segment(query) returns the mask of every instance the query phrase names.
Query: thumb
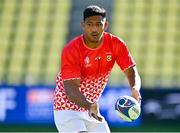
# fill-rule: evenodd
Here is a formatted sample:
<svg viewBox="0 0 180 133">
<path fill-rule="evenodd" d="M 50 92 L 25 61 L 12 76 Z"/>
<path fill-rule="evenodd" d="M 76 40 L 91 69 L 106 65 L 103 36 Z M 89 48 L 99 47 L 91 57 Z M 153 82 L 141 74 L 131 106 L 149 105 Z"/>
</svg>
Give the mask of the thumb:
<svg viewBox="0 0 180 133">
<path fill-rule="evenodd" d="M 90 112 L 88 113 L 90 117 L 92 117 L 101 122 L 103 119 L 101 116 L 97 116 L 99 115 L 92 112 Z"/>
<path fill-rule="evenodd" d="M 99 121 L 102 121 L 104 119 L 102 117 L 97 115 Z"/>
</svg>

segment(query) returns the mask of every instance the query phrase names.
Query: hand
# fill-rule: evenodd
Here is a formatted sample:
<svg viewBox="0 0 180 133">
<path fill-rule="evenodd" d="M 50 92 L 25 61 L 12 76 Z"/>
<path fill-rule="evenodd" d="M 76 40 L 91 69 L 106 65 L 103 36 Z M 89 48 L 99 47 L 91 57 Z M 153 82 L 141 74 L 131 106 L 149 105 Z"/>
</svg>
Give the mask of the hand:
<svg viewBox="0 0 180 133">
<path fill-rule="evenodd" d="M 89 109 L 89 112 L 88 113 L 90 117 L 94 117 L 96 120 L 101 121 L 102 121 L 103 118 L 100 116 L 99 117 L 99 113 L 98 109 L 99 111 L 98 104 L 96 102 L 94 103 L 92 103 Z"/>
<path fill-rule="evenodd" d="M 137 100 L 140 105 L 141 103 L 141 98 L 142 100 L 141 95 L 139 91 L 140 90 L 134 89 L 132 89 L 132 90 L 131 94 L 132 92 L 131 96 Z"/>
</svg>

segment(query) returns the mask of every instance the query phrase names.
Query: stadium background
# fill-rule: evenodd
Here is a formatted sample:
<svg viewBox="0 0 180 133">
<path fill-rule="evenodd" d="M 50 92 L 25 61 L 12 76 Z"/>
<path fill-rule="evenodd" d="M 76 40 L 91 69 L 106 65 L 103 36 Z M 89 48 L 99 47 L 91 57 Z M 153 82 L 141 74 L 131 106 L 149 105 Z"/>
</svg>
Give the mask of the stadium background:
<svg viewBox="0 0 180 133">
<path fill-rule="evenodd" d="M 140 124 L 130 128 L 128 126 L 116 127 L 112 127 L 112 131 L 180 131 L 180 71 L 180 0 L 0 0 L 0 97 L 0 109 L 5 106 L 2 100 L 4 93 L 3 88 L 13 87 L 20 90 L 26 89 L 30 86 L 46 87 L 55 85 L 55 78 L 59 69 L 60 53 L 63 46 L 73 37 L 81 33 L 80 22 L 82 19 L 82 12 L 85 7 L 90 4 L 97 4 L 104 7 L 108 13 L 108 19 L 110 23 L 109 31 L 119 36 L 125 40 L 136 61 L 142 80 L 142 92 L 144 100 L 142 106 L 143 111 Z M 5 118 L 0 123 L 0 131 L 56 131 L 54 125 L 41 123 L 16 124 L 15 121 L 11 122 L 6 122 Z M 117 89 L 123 86 L 127 86 L 127 82 L 117 65 L 113 70 L 108 85 L 109 88 Z"/>
</svg>

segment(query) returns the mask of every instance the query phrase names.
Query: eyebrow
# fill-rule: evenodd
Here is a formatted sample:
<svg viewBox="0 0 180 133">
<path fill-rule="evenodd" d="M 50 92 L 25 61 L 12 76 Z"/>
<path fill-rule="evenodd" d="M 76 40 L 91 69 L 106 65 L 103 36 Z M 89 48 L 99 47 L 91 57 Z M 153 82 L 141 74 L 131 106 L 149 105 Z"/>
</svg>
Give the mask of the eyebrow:
<svg viewBox="0 0 180 133">
<path fill-rule="evenodd" d="M 87 20 L 86 23 L 92 23 L 93 20 Z M 102 20 L 98 20 L 100 21 L 96 21 L 96 23 L 102 23 L 104 21 Z"/>
</svg>

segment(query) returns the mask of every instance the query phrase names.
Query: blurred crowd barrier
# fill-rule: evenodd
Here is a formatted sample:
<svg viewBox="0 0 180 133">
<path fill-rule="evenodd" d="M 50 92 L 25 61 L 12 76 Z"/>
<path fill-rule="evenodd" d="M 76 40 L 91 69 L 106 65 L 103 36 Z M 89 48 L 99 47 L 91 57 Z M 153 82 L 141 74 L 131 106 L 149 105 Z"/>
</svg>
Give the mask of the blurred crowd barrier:
<svg viewBox="0 0 180 133">
<path fill-rule="evenodd" d="M 180 0 L 98 0 L 84 1 L 78 0 L 74 1 L 70 0 L 1 0 L 0 3 L 0 84 L 8 84 L 45 85 L 55 85 L 55 78 L 59 70 L 60 62 L 60 58 L 62 47 L 75 36 L 82 33 L 80 23 L 82 20 L 82 10 L 88 5 L 93 4 L 97 4 L 106 8 L 107 12 L 107 18 L 110 23 L 108 30 L 114 34 L 122 38 L 127 44 L 132 54 L 136 61 L 138 69 L 142 78 L 142 84 L 144 88 L 165 87 L 171 88 L 180 87 L 180 31 Z M 127 84 L 126 80 L 120 71 L 120 69 L 116 66 L 113 70 L 109 82 L 110 85 L 123 85 Z"/>
<path fill-rule="evenodd" d="M 159 90 L 158 89 L 154 90 L 147 89 L 142 91 L 143 100 L 141 105 L 142 109 L 141 115 L 136 121 L 132 122 L 125 122 L 120 119 L 115 112 L 115 103 L 118 98 L 123 95 L 130 95 L 130 88 L 122 86 L 120 87 L 113 87 L 107 86 L 104 91 L 99 103 L 100 105 L 100 110 L 102 114 L 108 122 L 111 127 L 135 126 L 139 126 L 142 124 L 149 122 L 166 122 L 170 124 L 180 122 L 180 91 L 179 89 Z M 35 123 L 40 124 L 54 124 L 53 113 L 53 86 L 0 86 L 0 123 L 9 124 L 31 124 Z"/>
</svg>

